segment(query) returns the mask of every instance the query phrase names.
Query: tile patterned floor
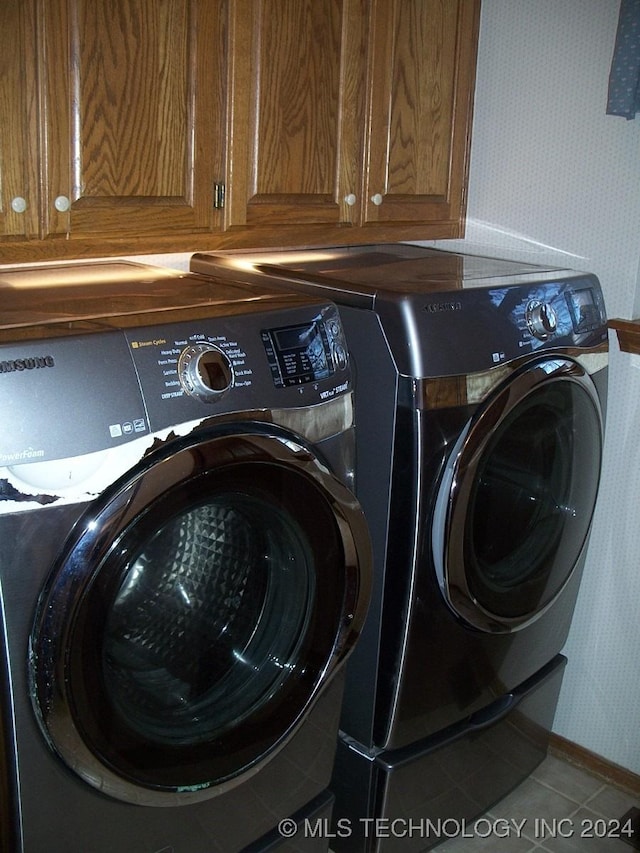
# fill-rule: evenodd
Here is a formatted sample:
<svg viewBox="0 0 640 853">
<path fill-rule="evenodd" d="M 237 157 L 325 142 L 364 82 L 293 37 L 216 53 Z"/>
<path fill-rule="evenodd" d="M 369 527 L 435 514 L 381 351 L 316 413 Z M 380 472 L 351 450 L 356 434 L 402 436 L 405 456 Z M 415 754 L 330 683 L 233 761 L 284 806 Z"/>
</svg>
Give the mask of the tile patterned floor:
<svg viewBox="0 0 640 853">
<path fill-rule="evenodd" d="M 435 853 L 535 853 L 632 853 L 640 848 L 640 840 L 637 836 L 628 844 L 620 818 L 633 808 L 640 808 L 640 797 L 605 783 L 600 779 L 550 754 L 527 780 L 483 817 L 460 828 L 456 835 L 433 848 Z"/>
</svg>

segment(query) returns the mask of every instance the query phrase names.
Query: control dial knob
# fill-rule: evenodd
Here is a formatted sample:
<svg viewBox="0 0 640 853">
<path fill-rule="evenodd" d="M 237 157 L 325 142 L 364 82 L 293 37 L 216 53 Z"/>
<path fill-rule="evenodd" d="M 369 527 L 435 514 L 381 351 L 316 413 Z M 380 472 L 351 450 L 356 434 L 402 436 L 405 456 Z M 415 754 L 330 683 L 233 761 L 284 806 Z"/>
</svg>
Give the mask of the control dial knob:
<svg viewBox="0 0 640 853">
<path fill-rule="evenodd" d="M 557 326 L 557 318 L 556 313 L 552 306 L 537 300 L 531 300 L 527 306 L 525 317 L 529 330 L 534 336 L 540 340 L 545 340 L 555 333 Z"/>
<path fill-rule="evenodd" d="M 189 346 L 181 354 L 178 361 L 178 376 L 183 389 L 190 395 L 204 402 L 213 402 L 231 387 L 233 380 L 233 372 L 231 364 L 227 356 L 218 348 L 209 344 L 202 343 Z"/>
</svg>

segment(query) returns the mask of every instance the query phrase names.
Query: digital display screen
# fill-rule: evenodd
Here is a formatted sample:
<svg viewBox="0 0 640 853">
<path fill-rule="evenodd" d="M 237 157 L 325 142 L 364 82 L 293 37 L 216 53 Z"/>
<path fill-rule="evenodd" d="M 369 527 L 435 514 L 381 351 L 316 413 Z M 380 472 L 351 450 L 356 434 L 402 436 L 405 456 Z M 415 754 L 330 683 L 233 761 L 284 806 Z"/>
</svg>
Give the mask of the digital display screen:
<svg viewBox="0 0 640 853">
<path fill-rule="evenodd" d="M 582 289 L 567 293 L 566 297 L 575 333 L 583 333 L 598 327 L 601 323 L 599 310 L 595 300 L 593 291 L 589 286 Z"/>
<path fill-rule="evenodd" d="M 317 321 L 305 324 L 263 331 L 262 336 L 275 384 L 279 386 L 297 385 L 326 378 L 333 372 L 333 364 L 328 354 L 329 349 L 323 324 Z"/>
</svg>

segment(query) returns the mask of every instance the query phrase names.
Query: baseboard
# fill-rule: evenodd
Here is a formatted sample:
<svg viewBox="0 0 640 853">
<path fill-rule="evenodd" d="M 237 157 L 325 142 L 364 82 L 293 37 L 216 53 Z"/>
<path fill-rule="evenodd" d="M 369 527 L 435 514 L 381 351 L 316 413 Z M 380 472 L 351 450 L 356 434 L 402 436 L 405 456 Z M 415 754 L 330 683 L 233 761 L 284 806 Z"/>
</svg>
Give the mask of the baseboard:
<svg viewBox="0 0 640 853">
<path fill-rule="evenodd" d="M 628 791 L 636 796 L 640 797 L 640 775 L 616 764 L 591 751 L 554 733 L 550 733 L 549 752 L 566 761 L 585 770 L 609 783 Z"/>
</svg>

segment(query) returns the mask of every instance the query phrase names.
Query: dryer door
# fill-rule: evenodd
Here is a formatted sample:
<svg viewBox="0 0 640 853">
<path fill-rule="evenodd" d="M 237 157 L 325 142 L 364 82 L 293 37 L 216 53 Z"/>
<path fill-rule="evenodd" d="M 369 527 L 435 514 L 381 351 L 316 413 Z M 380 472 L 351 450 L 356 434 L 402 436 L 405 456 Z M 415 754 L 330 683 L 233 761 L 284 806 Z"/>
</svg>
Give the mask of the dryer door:
<svg viewBox="0 0 640 853">
<path fill-rule="evenodd" d="M 595 505 L 600 474 L 603 434 L 601 410 L 594 382 L 578 363 L 566 358 L 543 358 L 521 369 L 495 391 L 468 422 L 449 458 L 436 504 L 433 543 L 435 565 L 442 593 L 455 613 L 472 626 L 487 632 L 506 632 L 523 628 L 541 615 L 551 605 L 567 583 L 585 546 Z"/>
<path fill-rule="evenodd" d="M 370 559 L 367 531 L 361 511 L 351 493 L 292 435 L 271 427 L 267 435 L 258 425 L 238 432 L 237 426 L 171 445 L 101 498 L 80 522 L 42 593 L 31 643 L 30 664 L 33 699 L 40 725 L 54 750 L 88 783 L 118 799 L 152 805 L 172 805 L 212 797 L 256 772 L 293 734 L 358 637 L 368 602 Z"/>
</svg>

